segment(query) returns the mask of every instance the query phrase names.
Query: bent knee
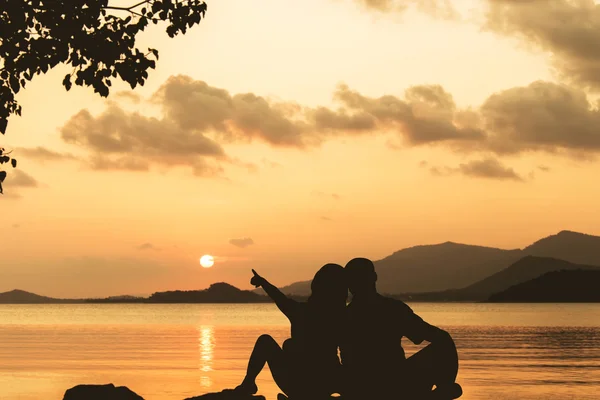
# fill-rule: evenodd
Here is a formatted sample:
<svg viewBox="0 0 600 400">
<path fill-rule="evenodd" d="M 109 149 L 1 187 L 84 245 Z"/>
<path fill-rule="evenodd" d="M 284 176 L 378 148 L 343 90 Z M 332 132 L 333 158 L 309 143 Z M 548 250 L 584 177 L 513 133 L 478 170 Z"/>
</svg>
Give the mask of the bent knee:
<svg viewBox="0 0 600 400">
<path fill-rule="evenodd" d="M 264 335 L 259 336 L 257 340 L 257 345 L 267 346 L 272 347 L 270 346 L 276 345 L 277 347 L 277 343 L 275 340 L 272 336 L 267 334 L 262 334 Z"/>
</svg>

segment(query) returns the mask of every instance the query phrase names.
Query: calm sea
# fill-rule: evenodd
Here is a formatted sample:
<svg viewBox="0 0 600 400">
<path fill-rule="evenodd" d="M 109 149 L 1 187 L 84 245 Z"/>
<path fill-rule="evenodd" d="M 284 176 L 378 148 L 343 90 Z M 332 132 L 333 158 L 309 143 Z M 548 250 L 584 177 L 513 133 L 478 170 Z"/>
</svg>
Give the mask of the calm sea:
<svg viewBox="0 0 600 400">
<path fill-rule="evenodd" d="M 263 333 L 269 333 L 282 342 L 290 332 L 287 321 L 272 304 L 248 305 L 121 305 L 0 305 L 0 399 L 61 399 L 66 389 L 81 383 L 111 383 L 127 386 L 148 400 L 167 400 L 184 398 L 237 385 L 243 377 L 247 360 L 256 338 Z M 584 304 L 511 304 L 499 305 L 477 304 L 438 304 L 414 303 L 413 309 L 431 323 L 445 328 L 455 337 L 461 359 L 459 380 L 465 391 L 464 400 L 541 399 L 598 399 L 600 391 L 600 305 Z M 259 378 L 260 392 L 272 400 L 278 392 L 267 370 Z"/>
</svg>

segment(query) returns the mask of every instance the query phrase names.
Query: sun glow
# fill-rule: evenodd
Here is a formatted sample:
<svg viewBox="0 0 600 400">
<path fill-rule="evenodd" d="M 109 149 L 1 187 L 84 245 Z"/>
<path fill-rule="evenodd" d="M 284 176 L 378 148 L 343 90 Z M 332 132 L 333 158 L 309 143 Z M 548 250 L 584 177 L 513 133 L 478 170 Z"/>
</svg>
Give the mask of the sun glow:
<svg viewBox="0 0 600 400">
<path fill-rule="evenodd" d="M 214 257 L 210 255 L 203 255 L 200 259 L 200 265 L 205 268 L 209 268 L 213 266 L 214 264 Z"/>
</svg>

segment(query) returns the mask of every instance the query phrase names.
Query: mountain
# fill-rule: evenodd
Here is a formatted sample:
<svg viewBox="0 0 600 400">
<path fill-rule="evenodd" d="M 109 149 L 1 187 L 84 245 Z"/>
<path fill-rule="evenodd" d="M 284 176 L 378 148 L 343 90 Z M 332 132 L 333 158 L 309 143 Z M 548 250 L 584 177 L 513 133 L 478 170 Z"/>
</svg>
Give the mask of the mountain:
<svg viewBox="0 0 600 400">
<path fill-rule="evenodd" d="M 77 302 L 77 300 L 71 300 L 57 299 L 39 295 L 21 290 L 16 289 L 11 291 L 7 292 L 0 293 L 0 304 L 39 304 L 58 303 L 62 303 Z"/>
<path fill-rule="evenodd" d="M 575 270 L 579 269 L 592 270 L 600 270 L 600 267 L 576 264 L 561 260 L 545 257 L 526 256 L 509 267 L 478 282 L 463 289 L 462 292 L 468 293 L 478 299 L 487 297 L 495 293 L 505 290 L 510 287 L 538 277 L 549 272 L 564 270 Z"/>
<path fill-rule="evenodd" d="M 489 302 L 600 302 L 600 270 L 562 270 L 549 272 L 536 278 L 513 286 L 499 293 L 493 295 L 489 298 Z"/>
<path fill-rule="evenodd" d="M 433 292 L 447 289 L 464 287 L 499 271 L 518 260 L 523 255 L 521 250 L 506 250 L 494 248 L 446 242 L 441 244 L 417 246 L 401 250 L 383 259 L 374 262 L 378 277 L 377 287 L 380 292 L 389 294 L 400 293 Z M 310 281 L 302 281 L 280 288 L 285 294 L 306 296 L 310 294 Z M 256 289 L 256 293 L 263 294 L 262 289 Z"/>
<path fill-rule="evenodd" d="M 524 249 L 507 250 L 495 248 L 447 242 L 439 244 L 416 246 L 400 250 L 385 258 L 374 262 L 378 276 L 378 291 L 389 294 L 422 293 L 429 297 L 434 294 L 446 298 L 451 291 L 452 296 L 467 293 L 458 289 L 465 288 L 501 271 L 528 255 L 565 260 L 573 264 L 594 265 L 600 266 L 600 237 L 569 231 L 562 231 L 557 234 L 539 240 Z M 310 294 L 310 281 L 300 281 L 281 288 L 284 293 L 305 296 Z M 256 293 L 263 294 L 262 289 L 256 289 Z"/>
<path fill-rule="evenodd" d="M 577 264 L 596 265 L 600 266 L 600 237 L 586 234 L 569 231 L 562 231 L 557 234 L 544 238 L 525 248 L 524 253 L 535 256 L 548 257 L 565 260 Z"/>
<path fill-rule="evenodd" d="M 585 270 L 600 271 L 600 267 L 569 263 L 569 262 L 555 259 L 530 256 L 526 256 L 507 268 L 476 283 L 460 289 L 454 289 L 436 292 L 414 293 L 408 293 L 393 295 L 391 296 L 405 301 L 421 301 L 434 302 L 457 301 L 485 301 L 492 295 L 503 291 L 513 286 L 529 281 L 547 273 L 563 270 Z"/>
<path fill-rule="evenodd" d="M 411 247 L 397 252 L 375 263 L 378 276 L 378 290 L 383 293 L 422 292 L 439 291 L 454 288 L 460 288 L 478 281 L 505 268 L 523 256 L 520 250 L 505 250 L 494 248 L 446 242 L 441 244 Z"/>
<path fill-rule="evenodd" d="M 211 285 L 208 289 L 191 291 L 176 291 L 158 292 L 153 294 L 148 298 L 147 302 L 152 303 L 258 303 L 271 301 L 268 297 L 260 295 L 251 291 L 241 290 L 233 286 L 226 283 L 216 283 Z"/>
</svg>

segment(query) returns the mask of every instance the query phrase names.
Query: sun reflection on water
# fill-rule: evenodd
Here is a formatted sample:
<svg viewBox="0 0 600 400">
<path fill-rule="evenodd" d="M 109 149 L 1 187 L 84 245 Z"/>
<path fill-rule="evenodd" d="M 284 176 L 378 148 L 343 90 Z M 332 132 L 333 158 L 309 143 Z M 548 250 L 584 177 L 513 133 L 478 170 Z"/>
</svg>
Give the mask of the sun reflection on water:
<svg viewBox="0 0 600 400">
<path fill-rule="evenodd" d="M 209 387 L 212 385 L 212 381 L 208 373 L 213 372 L 212 366 L 213 362 L 215 342 L 214 333 L 214 326 L 210 325 L 202 325 L 198 328 L 199 332 L 199 354 L 200 352 L 199 368 L 202 373 L 200 378 L 200 382 L 203 387 Z"/>
</svg>

